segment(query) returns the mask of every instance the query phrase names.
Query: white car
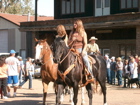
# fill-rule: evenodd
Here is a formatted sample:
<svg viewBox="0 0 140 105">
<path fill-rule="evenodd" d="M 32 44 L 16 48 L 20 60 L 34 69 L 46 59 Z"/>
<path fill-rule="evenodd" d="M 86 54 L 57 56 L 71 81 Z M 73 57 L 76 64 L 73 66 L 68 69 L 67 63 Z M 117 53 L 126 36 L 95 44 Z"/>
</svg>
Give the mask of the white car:
<svg viewBox="0 0 140 105">
<path fill-rule="evenodd" d="M 9 53 L 0 53 L 0 56 L 9 56 L 11 54 Z"/>
<path fill-rule="evenodd" d="M 35 65 L 34 74 L 34 78 L 41 77 L 41 72 L 40 74 L 41 68 L 42 67 Z"/>
</svg>

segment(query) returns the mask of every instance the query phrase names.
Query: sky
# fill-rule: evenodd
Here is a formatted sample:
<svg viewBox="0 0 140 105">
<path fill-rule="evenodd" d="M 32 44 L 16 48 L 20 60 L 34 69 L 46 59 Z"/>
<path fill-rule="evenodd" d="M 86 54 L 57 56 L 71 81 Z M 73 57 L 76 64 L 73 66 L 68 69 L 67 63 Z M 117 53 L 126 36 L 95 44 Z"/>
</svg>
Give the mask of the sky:
<svg viewBox="0 0 140 105">
<path fill-rule="evenodd" d="M 41 15 L 50 16 L 54 16 L 54 0 L 38 0 L 38 14 Z M 33 4 L 33 8 L 35 8 L 35 0 L 32 0 Z"/>
</svg>

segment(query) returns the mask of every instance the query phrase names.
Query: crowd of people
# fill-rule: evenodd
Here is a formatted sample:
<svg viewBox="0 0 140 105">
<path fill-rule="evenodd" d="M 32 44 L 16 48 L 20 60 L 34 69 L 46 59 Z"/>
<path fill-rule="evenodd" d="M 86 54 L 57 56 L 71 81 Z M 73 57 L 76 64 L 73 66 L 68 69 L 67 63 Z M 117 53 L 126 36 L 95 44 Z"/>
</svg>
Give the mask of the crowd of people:
<svg viewBox="0 0 140 105">
<path fill-rule="evenodd" d="M 7 99 L 8 97 L 12 97 L 11 94 L 11 88 L 12 86 L 14 90 L 13 97 L 16 97 L 16 92 L 18 88 L 22 88 L 22 87 L 27 80 L 29 79 L 29 89 L 32 90 L 32 74 L 34 70 L 34 65 L 31 58 L 29 57 L 28 56 L 26 63 L 25 61 L 25 65 L 22 59 L 23 58 L 19 56 L 15 57 L 16 52 L 13 50 L 10 51 L 10 55 L 9 57 L 1 56 L 0 57 L 0 88 L 2 85 L 3 95 L 3 99 Z M 23 78 L 24 76 L 24 80 Z"/>
<path fill-rule="evenodd" d="M 119 57 L 115 59 L 115 58 L 113 55 L 110 59 L 108 55 L 105 55 L 105 58 L 107 66 L 106 69 L 107 67 L 107 83 L 114 85 L 117 83 L 117 85 L 121 87 L 125 87 L 126 88 L 128 83 L 126 82 L 130 79 L 138 79 L 138 83 L 140 84 L 140 56 L 139 56 L 137 54 L 129 56 L 129 59 L 123 59 L 120 57 Z M 118 81 L 119 82 L 114 81 L 116 80 L 116 76 Z M 122 79 L 123 77 L 124 79 Z M 122 81 L 124 80 L 124 82 Z"/>
</svg>

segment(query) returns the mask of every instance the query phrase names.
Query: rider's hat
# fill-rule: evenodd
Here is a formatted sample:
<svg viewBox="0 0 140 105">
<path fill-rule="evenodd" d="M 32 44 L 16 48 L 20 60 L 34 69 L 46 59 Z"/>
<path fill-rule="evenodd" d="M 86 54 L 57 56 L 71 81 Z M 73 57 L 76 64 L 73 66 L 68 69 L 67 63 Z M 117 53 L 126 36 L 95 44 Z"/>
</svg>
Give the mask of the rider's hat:
<svg viewBox="0 0 140 105">
<path fill-rule="evenodd" d="M 92 36 L 89 40 L 89 41 L 93 40 L 97 40 L 99 39 L 94 36 Z"/>
</svg>

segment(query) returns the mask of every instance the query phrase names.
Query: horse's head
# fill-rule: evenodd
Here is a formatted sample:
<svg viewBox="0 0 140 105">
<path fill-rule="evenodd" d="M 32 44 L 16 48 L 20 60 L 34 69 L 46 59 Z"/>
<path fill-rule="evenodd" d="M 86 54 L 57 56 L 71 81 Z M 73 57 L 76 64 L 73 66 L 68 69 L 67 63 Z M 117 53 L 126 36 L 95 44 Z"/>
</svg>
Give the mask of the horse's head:
<svg viewBox="0 0 140 105">
<path fill-rule="evenodd" d="M 64 39 L 65 39 L 65 36 L 61 38 L 59 37 L 57 37 L 54 41 L 53 46 L 54 60 L 55 63 L 59 63 L 65 50 L 66 46 Z"/>
<path fill-rule="evenodd" d="M 35 38 L 36 43 L 35 50 L 35 62 L 39 64 L 40 63 L 41 63 L 42 58 L 46 51 L 47 51 L 48 47 L 46 41 L 46 39 L 42 40 L 39 40 Z"/>
</svg>

